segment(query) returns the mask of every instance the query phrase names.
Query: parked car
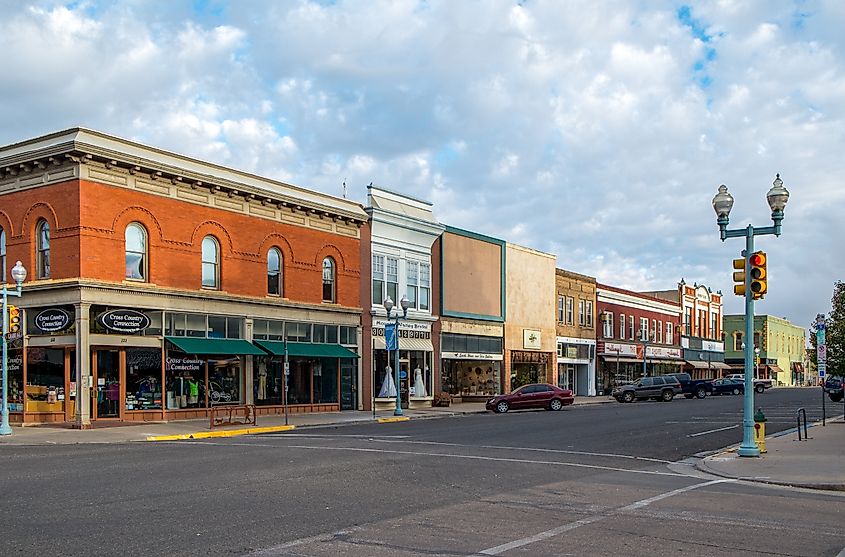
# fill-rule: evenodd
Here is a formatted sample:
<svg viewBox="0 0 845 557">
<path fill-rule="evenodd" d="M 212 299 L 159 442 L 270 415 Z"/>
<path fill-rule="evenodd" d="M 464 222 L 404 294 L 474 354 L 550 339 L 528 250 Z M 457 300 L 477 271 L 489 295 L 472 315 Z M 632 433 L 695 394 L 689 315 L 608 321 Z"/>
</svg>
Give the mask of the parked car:
<svg viewBox="0 0 845 557">
<path fill-rule="evenodd" d="M 839 402 L 843 400 L 845 386 L 845 382 L 842 377 L 829 376 L 824 383 L 824 390 L 833 402 Z"/>
<path fill-rule="evenodd" d="M 744 394 L 745 387 L 743 381 L 732 379 L 725 378 L 712 381 L 712 395 L 732 394 L 735 395 Z"/>
<path fill-rule="evenodd" d="M 685 398 L 690 399 L 694 397 L 702 399 L 712 392 L 712 385 L 709 379 L 703 379 L 697 380 L 692 378 L 690 374 L 686 373 L 674 373 L 669 375 L 673 376 L 678 380 L 681 385 L 682 392 Z"/>
<path fill-rule="evenodd" d="M 662 375 L 664 376 L 643 377 L 632 384 L 619 386 L 613 389 L 612 395 L 618 402 L 631 402 L 641 399 L 650 399 L 661 400 L 667 402 L 671 401 L 675 395 L 682 392 L 681 384 L 674 375 Z"/>
<path fill-rule="evenodd" d="M 771 388 L 773 384 L 771 379 L 753 379 L 753 383 L 755 392 L 759 393 L 763 393 L 767 389 Z M 744 382 L 744 374 L 730 374 L 724 378 L 731 379 L 735 379 Z"/>
<path fill-rule="evenodd" d="M 563 389 L 553 385 L 543 383 L 541 384 L 530 384 L 522 386 L 510 393 L 493 397 L 486 402 L 486 409 L 499 413 L 505 413 L 512 409 L 543 408 L 556 411 L 567 405 L 573 405 L 574 397 L 572 390 Z"/>
</svg>

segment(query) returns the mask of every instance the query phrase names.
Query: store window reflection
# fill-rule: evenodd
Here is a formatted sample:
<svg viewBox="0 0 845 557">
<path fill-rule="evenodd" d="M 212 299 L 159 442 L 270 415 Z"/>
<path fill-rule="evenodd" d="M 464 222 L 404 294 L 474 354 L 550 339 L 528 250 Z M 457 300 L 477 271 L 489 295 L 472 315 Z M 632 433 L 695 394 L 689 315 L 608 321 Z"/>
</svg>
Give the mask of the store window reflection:
<svg viewBox="0 0 845 557">
<path fill-rule="evenodd" d="M 281 361 L 275 360 L 269 357 L 256 357 L 254 360 L 254 369 L 253 394 L 256 405 L 267 405 L 282 404 L 282 396 L 283 386 L 282 381 L 283 365 Z"/>
<path fill-rule="evenodd" d="M 65 395 L 64 388 L 65 371 L 64 366 L 64 349 L 34 348 L 27 348 L 27 365 L 26 408 L 27 412 L 63 412 Z"/>
<path fill-rule="evenodd" d="M 242 402 L 241 397 L 241 365 L 239 356 L 227 359 L 219 360 L 209 360 L 208 364 L 209 382 L 208 397 L 210 405 L 229 404 L 234 404 Z"/>
<path fill-rule="evenodd" d="M 9 403 L 9 412 L 23 412 L 23 365 L 22 350 L 8 349 L 8 369 L 9 387 L 8 391 Z"/>
<path fill-rule="evenodd" d="M 161 350 L 152 348 L 133 348 L 126 350 L 126 410 L 154 410 L 162 408 L 161 368 Z"/>
</svg>

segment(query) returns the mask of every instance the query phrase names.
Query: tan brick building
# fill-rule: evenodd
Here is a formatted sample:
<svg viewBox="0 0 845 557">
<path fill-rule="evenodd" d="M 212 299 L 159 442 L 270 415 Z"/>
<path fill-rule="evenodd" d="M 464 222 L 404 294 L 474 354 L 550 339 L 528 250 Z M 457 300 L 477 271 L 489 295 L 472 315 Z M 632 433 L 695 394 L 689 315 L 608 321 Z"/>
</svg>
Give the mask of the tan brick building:
<svg viewBox="0 0 845 557">
<path fill-rule="evenodd" d="M 557 353 L 557 373 L 556 382 L 560 387 L 573 390 L 577 396 L 594 396 L 596 392 L 595 368 L 596 325 L 596 278 L 557 268 L 555 272 Z"/>
</svg>

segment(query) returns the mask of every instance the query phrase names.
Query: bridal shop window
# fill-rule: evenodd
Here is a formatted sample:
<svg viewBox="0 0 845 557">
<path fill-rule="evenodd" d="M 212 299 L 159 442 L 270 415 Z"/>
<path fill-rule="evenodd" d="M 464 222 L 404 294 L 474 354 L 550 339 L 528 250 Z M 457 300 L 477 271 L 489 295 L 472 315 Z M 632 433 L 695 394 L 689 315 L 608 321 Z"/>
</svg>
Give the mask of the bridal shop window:
<svg viewBox="0 0 845 557">
<path fill-rule="evenodd" d="M 415 398 L 431 397 L 433 383 L 432 362 L 432 353 L 427 351 L 411 351 L 399 350 L 400 359 L 399 364 L 401 395 L 404 400 L 408 397 Z M 373 354 L 373 396 L 377 398 L 391 398 L 396 396 L 395 383 L 395 352 L 390 351 L 388 361 L 388 350 L 374 349 Z M 386 376 L 389 368 L 391 377 Z"/>
</svg>

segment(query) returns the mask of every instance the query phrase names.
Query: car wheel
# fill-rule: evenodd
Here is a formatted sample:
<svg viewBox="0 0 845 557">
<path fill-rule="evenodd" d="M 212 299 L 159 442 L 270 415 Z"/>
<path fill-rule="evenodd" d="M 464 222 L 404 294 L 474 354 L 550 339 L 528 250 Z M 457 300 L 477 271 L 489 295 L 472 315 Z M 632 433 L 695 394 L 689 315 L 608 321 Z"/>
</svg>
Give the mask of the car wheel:
<svg viewBox="0 0 845 557">
<path fill-rule="evenodd" d="M 740 390 L 738 388 L 734 388 L 732 391 L 733 396 L 734 395 L 738 395 L 740 394 Z"/>
<path fill-rule="evenodd" d="M 696 391 L 695 396 L 699 399 L 703 399 L 706 397 L 707 393 L 705 388 L 701 387 L 698 387 Z"/>
<path fill-rule="evenodd" d="M 496 405 L 494 410 L 498 413 L 504 413 L 508 412 L 509 408 L 509 406 L 508 402 L 504 401 L 499 401 Z"/>
<path fill-rule="evenodd" d="M 667 402 L 672 401 L 674 397 L 674 392 L 670 390 L 664 390 L 661 397 L 662 401 Z"/>
<path fill-rule="evenodd" d="M 552 399 L 549 405 L 549 409 L 553 411 L 560 411 L 563 406 L 563 404 L 561 400 L 557 399 Z"/>
<path fill-rule="evenodd" d="M 630 392 L 625 392 L 622 396 L 623 401 L 627 403 L 630 403 L 634 401 L 634 393 L 629 391 Z"/>
<path fill-rule="evenodd" d="M 843 393 L 834 394 L 836 393 L 829 393 L 829 398 L 834 402 L 838 402 L 842 401 L 843 397 Z"/>
<path fill-rule="evenodd" d="M 765 389 L 766 388 L 762 385 L 758 385 L 753 389 L 758 393 L 763 393 Z"/>
</svg>

